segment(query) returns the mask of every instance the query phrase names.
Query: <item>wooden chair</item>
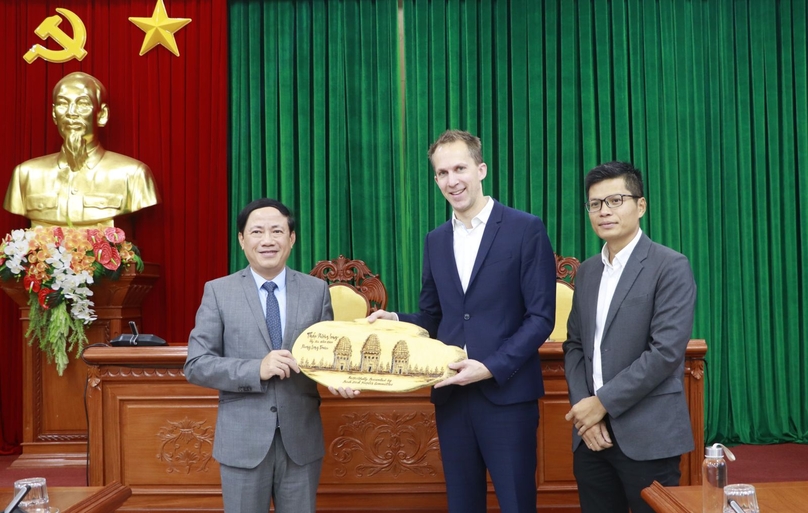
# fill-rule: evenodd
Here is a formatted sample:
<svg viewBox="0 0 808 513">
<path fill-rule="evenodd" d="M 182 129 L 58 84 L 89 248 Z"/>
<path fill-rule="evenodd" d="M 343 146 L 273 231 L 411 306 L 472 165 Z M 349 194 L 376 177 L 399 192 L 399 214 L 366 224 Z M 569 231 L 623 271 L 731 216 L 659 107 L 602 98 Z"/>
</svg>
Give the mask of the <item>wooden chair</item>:
<svg viewBox="0 0 808 513">
<path fill-rule="evenodd" d="M 131 489 L 116 481 L 105 486 L 101 490 L 89 497 L 65 509 L 62 513 L 111 513 L 117 511 L 132 494 Z"/>
<path fill-rule="evenodd" d="M 576 258 L 572 257 L 562 257 L 556 254 L 556 271 L 557 275 L 556 294 L 556 315 L 554 328 L 548 339 L 551 341 L 565 341 L 567 336 L 567 321 L 571 310 L 575 276 L 580 264 Z"/>
<path fill-rule="evenodd" d="M 328 282 L 330 291 L 335 320 L 353 320 L 365 317 L 374 311 L 387 308 L 387 291 L 378 276 L 372 273 L 363 260 L 351 260 L 341 255 L 337 259 L 318 262 L 309 274 L 322 279 Z"/>
</svg>

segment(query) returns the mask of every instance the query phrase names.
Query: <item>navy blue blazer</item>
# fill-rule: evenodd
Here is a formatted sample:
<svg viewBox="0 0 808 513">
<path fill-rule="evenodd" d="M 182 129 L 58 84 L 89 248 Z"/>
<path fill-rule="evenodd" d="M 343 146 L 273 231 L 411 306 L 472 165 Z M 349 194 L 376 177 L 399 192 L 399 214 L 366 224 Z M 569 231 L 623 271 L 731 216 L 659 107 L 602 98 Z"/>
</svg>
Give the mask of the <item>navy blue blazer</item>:
<svg viewBox="0 0 808 513">
<path fill-rule="evenodd" d="M 467 348 L 469 358 L 482 362 L 494 376 L 477 384 L 489 400 L 500 405 L 536 400 L 544 394 L 538 349 L 552 332 L 555 318 L 555 292 L 556 270 L 555 259 L 544 224 L 538 217 L 503 205 L 495 201 L 474 265 L 467 290 L 464 294 L 454 258 L 452 222 L 448 221 L 427 234 L 424 246 L 422 286 L 419 302 L 420 313 L 399 315 L 400 320 L 416 324 L 428 330 L 431 336 L 445 343 Z M 432 403 L 441 404 L 448 400 L 455 386 L 432 390 Z"/>
</svg>

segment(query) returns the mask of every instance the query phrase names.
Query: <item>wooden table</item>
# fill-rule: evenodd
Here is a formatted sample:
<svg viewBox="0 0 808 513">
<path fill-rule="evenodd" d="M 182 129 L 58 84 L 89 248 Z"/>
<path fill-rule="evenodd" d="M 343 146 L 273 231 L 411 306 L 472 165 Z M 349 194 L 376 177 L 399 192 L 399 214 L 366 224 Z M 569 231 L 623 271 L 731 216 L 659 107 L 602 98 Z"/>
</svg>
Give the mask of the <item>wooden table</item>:
<svg viewBox="0 0 808 513">
<path fill-rule="evenodd" d="M 117 511 L 131 495 L 131 489 L 118 482 L 114 482 L 102 487 L 60 487 L 48 488 L 48 493 L 50 500 L 50 507 L 58 509 L 62 513 L 108 513 Z M 8 504 L 12 497 L 14 490 L 0 490 L 0 501 L 3 505 Z"/>
<path fill-rule="evenodd" d="M 187 355 L 187 346 L 163 347 L 89 347 L 83 355 L 89 366 L 87 401 L 89 420 L 89 484 L 96 486 L 117 481 L 131 488 L 132 495 L 120 510 L 132 513 L 153 509 L 182 512 L 223 511 L 218 463 L 211 458 L 218 403 L 218 391 L 189 384 L 182 371 Z M 320 389 L 326 451 L 317 495 L 318 513 L 378 513 L 387 511 L 429 513 L 447 512 L 445 484 L 436 434 L 434 407 L 429 402 L 429 388 L 394 394 L 367 392 L 349 402 Z M 541 513 L 571 512 L 578 508 L 578 493 L 572 469 L 572 429 L 564 417 L 570 408 L 564 370 L 562 343 L 547 341 L 539 350 L 546 394 L 539 402 L 541 415 L 537 435 L 537 499 Z M 692 340 L 688 346 L 683 379 L 696 448 L 681 459 L 682 485 L 700 484 L 703 454 L 703 376 L 706 347 L 704 340 Z M 489 513 L 499 512 L 492 485 L 487 488 Z"/>
<path fill-rule="evenodd" d="M 808 481 L 794 482 L 752 483 L 756 489 L 759 506 L 761 513 L 805 513 L 808 509 Z M 642 496 L 653 508 L 658 513 L 702 513 L 702 486 L 664 487 L 655 481 L 652 485 L 642 491 Z"/>
<path fill-rule="evenodd" d="M 88 498 L 101 491 L 104 488 L 100 486 L 88 487 L 52 487 L 48 487 L 49 502 L 50 506 L 58 508 L 63 511 L 83 500 Z M 13 497 L 13 489 L 5 488 L 0 489 L 0 507 L 4 508 L 10 502 Z"/>
</svg>

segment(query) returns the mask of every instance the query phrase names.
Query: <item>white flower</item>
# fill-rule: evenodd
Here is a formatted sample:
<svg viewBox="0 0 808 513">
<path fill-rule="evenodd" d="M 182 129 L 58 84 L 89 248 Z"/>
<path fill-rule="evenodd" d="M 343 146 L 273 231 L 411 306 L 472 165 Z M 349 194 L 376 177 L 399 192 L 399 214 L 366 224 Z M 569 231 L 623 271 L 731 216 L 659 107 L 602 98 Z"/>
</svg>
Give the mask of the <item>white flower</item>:
<svg viewBox="0 0 808 513">
<path fill-rule="evenodd" d="M 25 268 L 22 263 L 24 260 L 27 264 L 27 260 L 23 259 L 13 258 L 12 259 L 6 260 L 5 264 L 12 274 L 16 275 L 24 273 Z"/>
<path fill-rule="evenodd" d="M 93 276 L 87 271 L 85 270 L 80 273 L 84 280 L 84 283 L 88 284 L 93 284 L 94 282 Z M 88 295 L 92 295 L 92 290 L 91 292 L 88 288 Z"/>
<path fill-rule="evenodd" d="M 14 230 L 10 241 L 6 242 L 3 251 L 7 258 L 6 263 L 6 267 L 14 274 L 20 274 L 24 272 L 25 266 L 28 262 L 27 256 L 29 249 L 29 243 L 23 230 Z"/>
<path fill-rule="evenodd" d="M 94 295 L 89 286 L 95 284 L 91 269 L 76 273 L 71 266 L 76 256 L 71 249 L 60 246 L 61 241 L 39 228 L 13 230 L 0 241 L 0 259 L 4 268 L 18 279 L 26 275 L 31 265 L 29 255 L 40 255 L 44 253 L 50 255 L 41 262 L 36 259 L 39 264 L 35 274 L 37 280 L 42 280 L 42 285 L 54 290 L 63 299 L 71 317 L 87 324 L 97 319 L 94 310 L 94 303 L 89 299 Z M 46 240 L 54 241 L 42 247 L 38 245 Z M 45 264 L 44 275 L 40 264 Z"/>
<path fill-rule="evenodd" d="M 21 229 L 12 230 L 11 235 L 11 239 L 15 242 L 28 241 L 34 238 L 34 232 L 29 230 Z"/>
<path fill-rule="evenodd" d="M 93 282 L 93 276 L 86 270 L 76 274 L 70 266 L 72 259 L 72 254 L 63 248 L 48 245 L 52 256 L 45 260 L 52 268 L 52 280 L 51 289 L 60 291 L 69 304 L 71 316 L 87 324 L 97 319 L 93 309 L 94 303 L 88 299 L 94 293 L 88 288 Z"/>
<path fill-rule="evenodd" d="M 55 274 L 68 271 L 72 273 L 72 269 L 70 269 L 70 264 L 72 260 L 72 254 L 63 247 L 58 247 L 53 244 L 48 244 L 48 249 L 51 255 L 51 256 L 44 261 L 52 266 Z"/>
<path fill-rule="evenodd" d="M 87 298 L 73 298 L 70 308 L 70 315 L 74 318 L 80 320 L 85 324 L 89 324 L 97 319 L 92 308 L 95 304 Z"/>
</svg>

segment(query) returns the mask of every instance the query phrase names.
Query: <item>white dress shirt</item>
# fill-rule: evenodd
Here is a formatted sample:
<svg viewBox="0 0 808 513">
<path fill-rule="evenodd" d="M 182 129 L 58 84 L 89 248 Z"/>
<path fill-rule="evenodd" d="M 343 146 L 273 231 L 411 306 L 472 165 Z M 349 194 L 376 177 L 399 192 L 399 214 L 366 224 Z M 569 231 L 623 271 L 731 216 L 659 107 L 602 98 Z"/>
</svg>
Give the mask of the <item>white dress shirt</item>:
<svg viewBox="0 0 808 513">
<path fill-rule="evenodd" d="M 488 201 L 479 214 L 471 220 L 472 228 L 468 230 L 463 222 L 459 220 L 454 212 L 451 219 L 453 228 L 453 249 L 457 270 L 464 293 L 466 292 L 485 229 L 494 205 L 493 199 L 488 196 Z M 398 321 L 398 314 L 394 312 L 394 316 Z"/>
<path fill-rule="evenodd" d="M 601 350 L 601 344 L 606 320 L 614 293 L 627 263 L 642 234 L 642 230 L 640 228 L 630 243 L 616 254 L 612 262 L 609 262 L 609 252 L 607 245 L 603 246 L 601 255 L 604 266 L 599 288 L 597 305 L 593 355 L 593 378 L 595 394 L 603 385 Z"/>
<path fill-rule="evenodd" d="M 282 337 L 285 332 L 286 316 L 286 267 L 275 277 L 271 281 L 277 285 L 274 294 L 278 302 L 281 323 Z M 258 290 L 259 298 L 261 303 L 262 311 L 266 316 L 266 305 L 268 293 L 262 286 L 267 280 L 259 275 L 251 268 L 250 268 Z"/>
<path fill-rule="evenodd" d="M 494 204 L 493 198 L 489 197 L 488 201 L 479 214 L 471 220 L 472 228 L 468 230 L 463 222 L 458 219 L 454 212 L 452 217 L 453 231 L 453 246 L 455 259 L 458 273 L 464 293 L 467 290 L 474 265 L 481 243 L 485 227 L 492 211 Z"/>
</svg>

